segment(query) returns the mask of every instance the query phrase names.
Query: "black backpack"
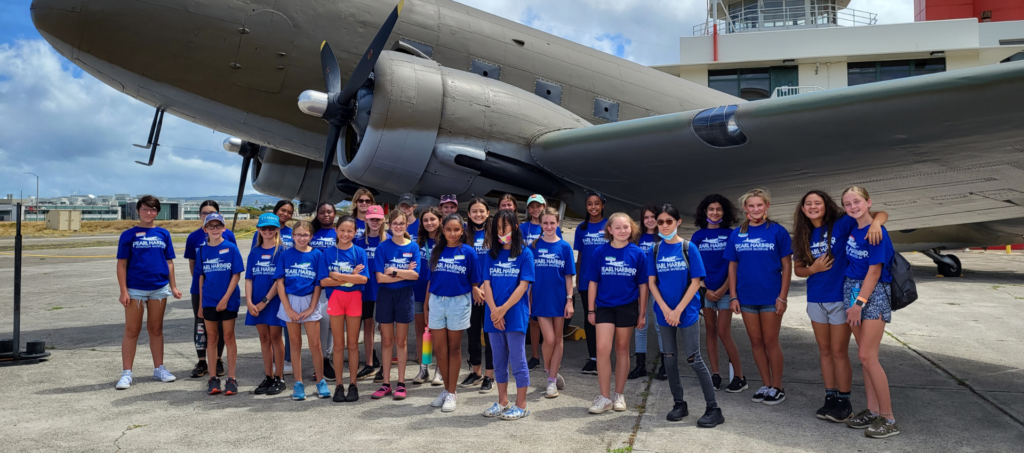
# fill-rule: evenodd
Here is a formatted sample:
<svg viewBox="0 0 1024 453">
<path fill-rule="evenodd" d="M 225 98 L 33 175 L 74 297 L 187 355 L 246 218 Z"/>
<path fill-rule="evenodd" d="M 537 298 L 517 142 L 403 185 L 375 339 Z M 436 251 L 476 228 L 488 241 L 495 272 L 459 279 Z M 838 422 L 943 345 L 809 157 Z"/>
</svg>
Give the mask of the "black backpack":
<svg viewBox="0 0 1024 453">
<path fill-rule="evenodd" d="M 894 311 L 904 308 L 917 300 L 918 296 L 915 282 L 913 278 L 911 264 L 901 255 L 893 250 L 893 256 L 888 266 L 892 278 L 890 284 L 891 293 L 890 300 L 891 309 Z"/>
</svg>

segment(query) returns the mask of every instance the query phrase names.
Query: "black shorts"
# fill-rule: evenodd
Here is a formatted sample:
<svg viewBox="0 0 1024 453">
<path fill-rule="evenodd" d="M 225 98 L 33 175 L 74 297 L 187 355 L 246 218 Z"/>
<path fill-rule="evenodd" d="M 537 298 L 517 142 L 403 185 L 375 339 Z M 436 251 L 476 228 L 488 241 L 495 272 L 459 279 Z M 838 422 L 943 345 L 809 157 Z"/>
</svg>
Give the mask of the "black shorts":
<svg viewBox="0 0 1024 453">
<path fill-rule="evenodd" d="M 376 301 L 370 300 L 363 300 L 362 303 L 362 311 L 361 320 L 374 319 L 374 310 L 376 305 Z"/>
<path fill-rule="evenodd" d="M 229 310 L 217 311 L 215 307 L 202 307 L 203 313 L 203 319 L 206 321 L 219 321 L 232 320 L 238 318 L 238 312 Z"/>
<path fill-rule="evenodd" d="M 609 323 L 614 324 L 616 328 L 636 327 L 639 319 L 639 304 L 637 300 L 629 303 L 612 307 L 596 307 L 595 324 L 602 324 Z"/>
</svg>

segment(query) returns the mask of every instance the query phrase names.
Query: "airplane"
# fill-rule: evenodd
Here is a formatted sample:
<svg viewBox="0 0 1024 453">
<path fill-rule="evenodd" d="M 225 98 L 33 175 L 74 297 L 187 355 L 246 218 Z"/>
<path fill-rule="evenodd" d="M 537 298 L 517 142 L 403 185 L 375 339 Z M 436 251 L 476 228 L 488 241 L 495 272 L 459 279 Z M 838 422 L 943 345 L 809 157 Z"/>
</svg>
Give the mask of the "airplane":
<svg viewBox="0 0 1024 453">
<path fill-rule="evenodd" d="M 898 251 L 917 250 L 932 258 L 943 276 L 962 275 L 960 259 L 942 250 L 1019 243 L 1024 230 L 1024 140 L 1019 125 L 1024 117 L 1024 61 L 751 102 L 589 48 L 449 0 L 93 0 L 34 0 L 30 9 L 35 26 L 56 51 L 109 86 L 155 108 L 149 143 L 152 164 L 164 112 L 234 136 L 224 146 L 243 158 L 239 197 L 248 172 L 254 188 L 264 194 L 300 201 L 300 212 L 312 212 L 319 201 L 339 202 L 364 185 L 387 203 L 403 192 L 418 193 L 421 205 L 436 204 L 442 194 L 456 194 L 461 201 L 478 196 L 537 193 L 579 208 L 590 190 L 606 195 L 608 212 L 633 211 L 646 201 L 671 202 L 687 214 L 710 192 L 734 198 L 754 187 L 766 187 L 773 195 L 772 215 L 786 224 L 801 195 L 812 188 L 838 195 L 847 185 L 863 185 L 871 192 L 875 209 L 890 213 L 888 228 Z"/>
</svg>

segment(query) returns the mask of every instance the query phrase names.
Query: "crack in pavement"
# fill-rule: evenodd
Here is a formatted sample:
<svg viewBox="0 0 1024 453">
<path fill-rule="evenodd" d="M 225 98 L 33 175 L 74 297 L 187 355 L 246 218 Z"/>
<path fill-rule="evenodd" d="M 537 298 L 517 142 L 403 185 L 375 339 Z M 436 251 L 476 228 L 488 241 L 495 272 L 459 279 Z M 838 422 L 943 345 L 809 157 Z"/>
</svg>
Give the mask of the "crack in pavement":
<svg viewBox="0 0 1024 453">
<path fill-rule="evenodd" d="M 626 451 L 632 451 L 638 432 L 641 428 L 642 419 L 646 412 L 646 406 L 654 376 L 656 372 L 647 374 L 647 382 L 643 392 L 642 391 L 643 398 L 641 402 L 638 406 L 638 414 L 633 428 L 627 443 Z M 660 357 L 653 365 L 653 369 L 657 370 L 661 361 Z"/>
</svg>

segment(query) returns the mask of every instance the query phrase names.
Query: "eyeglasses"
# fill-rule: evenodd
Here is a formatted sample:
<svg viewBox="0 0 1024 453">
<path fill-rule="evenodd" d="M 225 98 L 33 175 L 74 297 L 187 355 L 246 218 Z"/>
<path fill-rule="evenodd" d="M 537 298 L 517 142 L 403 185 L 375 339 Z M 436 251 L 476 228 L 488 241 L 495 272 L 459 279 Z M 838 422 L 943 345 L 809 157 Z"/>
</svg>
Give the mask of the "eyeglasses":
<svg viewBox="0 0 1024 453">
<path fill-rule="evenodd" d="M 659 219 L 658 218 L 657 223 L 659 226 L 666 225 L 670 225 L 676 222 L 674 221 L 676 220 L 669 220 Z"/>
<path fill-rule="evenodd" d="M 218 224 L 209 224 L 204 227 L 208 229 L 215 230 L 224 229 L 225 227 L 224 225 Z"/>
<path fill-rule="evenodd" d="M 293 238 L 308 238 L 312 236 L 309 234 L 297 234 L 293 233 Z"/>
<path fill-rule="evenodd" d="M 403 222 L 392 222 L 389 224 L 393 227 L 403 227 L 407 226 L 407 223 Z"/>
<path fill-rule="evenodd" d="M 359 199 L 358 201 L 357 199 L 357 204 L 371 204 L 372 202 L 372 200 L 366 199 Z"/>
<path fill-rule="evenodd" d="M 215 213 L 219 212 L 217 211 L 202 211 L 199 213 L 203 216 L 206 216 Z"/>
</svg>

